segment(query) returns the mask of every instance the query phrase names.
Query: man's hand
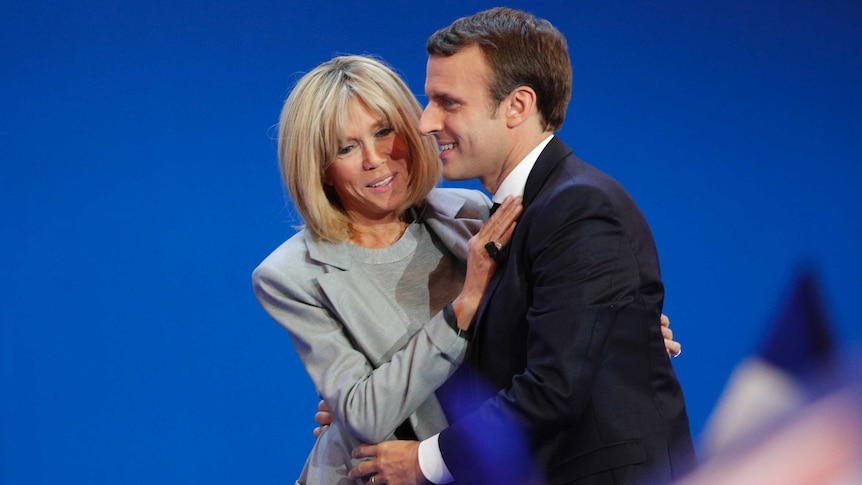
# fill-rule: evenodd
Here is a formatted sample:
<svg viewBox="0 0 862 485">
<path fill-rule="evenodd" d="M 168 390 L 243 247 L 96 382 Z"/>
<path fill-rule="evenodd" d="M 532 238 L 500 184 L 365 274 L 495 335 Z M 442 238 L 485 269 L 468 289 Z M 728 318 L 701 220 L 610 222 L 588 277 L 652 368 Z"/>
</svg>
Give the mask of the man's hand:
<svg viewBox="0 0 862 485">
<path fill-rule="evenodd" d="M 369 484 L 376 485 L 423 485 L 429 483 L 421 472 L 418 460 L 419 441 L 386 441 L 376 445 L 362 445 L 354 449 L 352 454 L 353 458 L 373 458 L 359 464 L 349 472 L 348 478 L 352 480 L 363 479 Z"/>
<path fill-rule="evenodd" d="M 331 423 L 333 422 L 334 416 L 331 411 L 322 399 L 318 404 L 318 411 L 315 415 L 315 421 L 319 426 L 312 431 L 316 439 L 317 438 L 326 431 Z"/>
<path fill-rule="evenodd" d="M 678 357 L 681 353 L 681 344 L 678 342 L 673 340 L 673 333 L 670 327 L 670 323 L 669 319 L 665 314 L 661 314 L 660 320 L 661 326 L 661 331 L 664 338 L 666 349 L 670 357 Z"/>
</svg>

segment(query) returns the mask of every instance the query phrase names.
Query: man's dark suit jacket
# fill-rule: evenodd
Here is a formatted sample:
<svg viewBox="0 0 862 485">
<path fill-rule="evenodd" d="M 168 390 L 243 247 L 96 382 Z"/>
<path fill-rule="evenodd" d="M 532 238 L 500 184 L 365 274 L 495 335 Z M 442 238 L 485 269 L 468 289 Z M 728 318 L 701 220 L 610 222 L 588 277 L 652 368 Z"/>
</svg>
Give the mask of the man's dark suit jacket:
<svg viewBox="0 0 862 485">
<path fill-rule="evenodd" d="M 439 393 L 452 423 L 438 438 L 443 458 L 458 484 L 475 483 L 491 484 L 516 483 L 581 484 L 666 483 L 693 469 L 695 458 L 682 392 L 665 349 L 659 323 L 664 294 L 656 248 L 645 217 L 624 189 L 612 178 L 575 157 L 563 142 L 555 136 L 541 153 L 528 179 L 523 199 L 524 209 L 510 244 L 507 259 L 494 275 L 477 318 L 476 331 L 463 366 Z M 532 456 L 529 467 L 523 455 Z"/>
</svg>

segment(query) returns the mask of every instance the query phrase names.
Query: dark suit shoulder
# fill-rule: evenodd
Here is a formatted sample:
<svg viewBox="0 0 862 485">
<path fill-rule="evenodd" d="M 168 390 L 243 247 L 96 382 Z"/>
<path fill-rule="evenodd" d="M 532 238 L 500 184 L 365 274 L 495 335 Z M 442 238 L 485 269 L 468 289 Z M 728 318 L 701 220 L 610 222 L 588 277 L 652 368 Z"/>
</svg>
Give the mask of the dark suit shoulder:
<svg viewBox="0 0 862 485">
<path fill-rule="evenodd" d="M 640 223 L 643 218 L 640 208 L 628 192 L 617 180 L 598 168 L 570 154 L 548 171 L 544 184 L 534 200 L 534 204 L 553 218 L 560 217 L 567 219 L 588 216 L 598 216 L 613 217 L 633 223 Z"/>
</svg>

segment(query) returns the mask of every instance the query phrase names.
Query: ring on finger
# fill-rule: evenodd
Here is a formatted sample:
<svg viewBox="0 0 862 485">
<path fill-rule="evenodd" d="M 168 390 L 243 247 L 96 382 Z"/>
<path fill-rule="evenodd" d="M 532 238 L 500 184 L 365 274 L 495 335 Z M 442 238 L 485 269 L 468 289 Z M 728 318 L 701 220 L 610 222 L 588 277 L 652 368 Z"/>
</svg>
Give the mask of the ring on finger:
<svg viewBox="0 0 862 485">
<path fill-rule="evenodd" d="M 495 241 L 489 241 L 484 247 L 489 256 L 498 263 L 500 263 L 505 259 L 505 255 L 502 249 L 503 247 L 502 243 Z"/>
</svg>

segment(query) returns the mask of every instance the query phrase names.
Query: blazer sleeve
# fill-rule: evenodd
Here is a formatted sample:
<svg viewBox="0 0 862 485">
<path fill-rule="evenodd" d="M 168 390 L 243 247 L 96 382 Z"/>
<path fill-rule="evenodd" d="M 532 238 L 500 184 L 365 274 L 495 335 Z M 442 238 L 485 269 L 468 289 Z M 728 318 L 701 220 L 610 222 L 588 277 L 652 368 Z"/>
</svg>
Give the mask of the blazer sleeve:
<svg viewBox="0 0 862 485">
<path fill-rule="evenodd" d="M 391 437 L 397 427 L 429 399 L 463 359 L 467 343 L 448 326 L 440 311 L 411 337 L 406 326 L 386 321 L 396 313 L 382 311 L 373 299 L 355 302 L 350 312 L 354 327 L 362 325 L 365 341 L 398 347 L 387 349 L 365 346 L 361 350 L 355 336 L 351 334 L 333 310 L 329 299 L 320 289 L 318 278 L 324 276 L 324 270 L 310 261 L 303 245 L 300 251 L 295 243 L 292 249 L 283 245 L 257 267 L 252 276 L 254 290 L 259 301 L 270 316 L 288 330 L 299 357 L 319 393 L 348 432 L 365 442 L 376 443 Z M 360 277 L 354 284 L 363 285 Z M 329 267 L 325 271 L 339 271 Z"/>
</svg>

